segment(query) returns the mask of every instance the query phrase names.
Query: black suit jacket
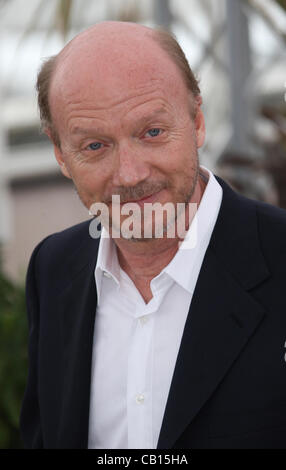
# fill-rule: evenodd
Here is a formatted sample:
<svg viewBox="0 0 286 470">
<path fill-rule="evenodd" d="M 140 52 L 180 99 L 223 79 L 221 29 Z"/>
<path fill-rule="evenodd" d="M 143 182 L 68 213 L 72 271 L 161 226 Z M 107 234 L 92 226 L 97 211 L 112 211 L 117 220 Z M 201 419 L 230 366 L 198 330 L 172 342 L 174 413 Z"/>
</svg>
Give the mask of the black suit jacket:
<svg viewBox="0 0 286 470">
<path fill-rule="evenodd" d="M 239 196 L 218 177 L 223 190 L 222 206 L 204 259 L 188 314 L 168 398 L 157 448 L 286 448 L 286 211 Z M 87 448 L 93 332 L 97 300 L 94 273 L 99 242 L 89 236 L 89 221 L 48 237 L 35 249 L 30 262 L 27 278 L 27 301 L 30 332 L 29 343 L 29 374 L 21 415 L 21 430 L 25 446 L 35 448 Z"/>
</svg>

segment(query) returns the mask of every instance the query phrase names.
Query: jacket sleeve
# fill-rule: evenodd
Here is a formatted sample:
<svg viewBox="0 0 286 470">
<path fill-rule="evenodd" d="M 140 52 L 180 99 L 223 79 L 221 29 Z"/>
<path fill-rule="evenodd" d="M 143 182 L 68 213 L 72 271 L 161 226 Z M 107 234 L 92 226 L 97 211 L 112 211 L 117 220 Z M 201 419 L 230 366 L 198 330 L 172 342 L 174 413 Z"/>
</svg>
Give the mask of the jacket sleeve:
<svg viewBox="0 0 286 470">
<path fill-rule="evenodd" d="M 36 265 L 37 256 L 42 245 L 47 239 L 46 237 L 34 250 L 29 264 L 26 281 L 26 300 L 28 320 L 29 330 L 29 347 L 28 351 L 29 361 L 29 366 L 27 383 L 22 405 L 20 420 L 20 431 L 22 439 L 26 448 L 36 449 L 43 448 L 43 441 L 38 393 L 38 353 L 39 331 L 40 321 L 39 302 L 37 290 Z"/>
</svg>

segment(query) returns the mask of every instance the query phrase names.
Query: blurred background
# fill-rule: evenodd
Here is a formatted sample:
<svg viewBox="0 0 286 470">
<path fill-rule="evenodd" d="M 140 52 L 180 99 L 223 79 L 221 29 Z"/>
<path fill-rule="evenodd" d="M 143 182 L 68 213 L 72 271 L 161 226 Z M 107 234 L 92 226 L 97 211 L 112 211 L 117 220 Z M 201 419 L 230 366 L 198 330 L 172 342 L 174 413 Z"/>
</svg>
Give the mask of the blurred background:
<svg viewBox="0 0 286 470">
<path fill-rule="evenodd" d="M 58 52 L 76 34 L 94 23 L 105 20 L 134 21 L 150 26 L 161 25 L 175 34 L 200 82 L 207 129 L 206 143 L 200 153 L 201 163 L 226 180 L 235 188 L 246 196 L 286 208 L 286 0 L 140 0 L 28 0 L 0 0 L 0 448 L 21 448 L 18 427 L 19 413 L 27 372 L 27 328 L 24 293 L 25 275 L 29 258 L 35 245 L 48 235 L 89 218 L 87 210 L 82 206 L 70 181 L 61 176 L 48 139 L 40 133 L 35 88 L 36 76 L 43 59 Z"/>
</svg>

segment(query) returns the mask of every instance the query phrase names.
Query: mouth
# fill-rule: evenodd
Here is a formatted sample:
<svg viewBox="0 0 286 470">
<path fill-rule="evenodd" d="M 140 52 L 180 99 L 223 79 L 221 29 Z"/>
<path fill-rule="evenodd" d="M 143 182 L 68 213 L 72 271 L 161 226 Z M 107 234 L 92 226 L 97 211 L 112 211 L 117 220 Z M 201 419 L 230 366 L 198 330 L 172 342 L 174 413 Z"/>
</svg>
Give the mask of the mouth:
<svg viewBox="0 0 286 470">
<path fill-rule="evenodd" d="M 162 190 L 160 190 L 147 196 L 142 197 L 144 198 L 133 200 L 129 200 L 119 204 L 121 205 L 119 206 L 123 206 L 126 204 L 130 203 L 134 203 L 138 204 L 141 208 L 143 208 L 145 203 L 153 203 L 158 197 Z"/>
</svg>

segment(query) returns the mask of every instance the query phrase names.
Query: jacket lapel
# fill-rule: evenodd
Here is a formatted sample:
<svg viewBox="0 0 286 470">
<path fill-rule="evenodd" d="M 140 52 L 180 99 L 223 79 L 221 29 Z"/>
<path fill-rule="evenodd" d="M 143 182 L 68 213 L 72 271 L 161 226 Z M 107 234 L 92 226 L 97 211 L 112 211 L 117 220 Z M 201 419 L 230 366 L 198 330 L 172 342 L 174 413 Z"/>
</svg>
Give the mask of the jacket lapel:
<svg viewBox="0 0 286 470">
<path fill-rule="evenodd" d="M 263 319 L 265 312 L 247 291 L 257 285 L 269 276 L 259 245 L 255 207 L 245 199 L 234 193 L 223 181 L 218 179 L 223 189 L 223 200 L 218 219 L 208 248 L 203 263 L 193 296 L 180 347 L 157 446 L 159 449 L 172 447 L 185 429 L 189 425 L 220 383 Z"/>
<path fill-rule="evenodd" d="M 195 292 L 191 304 L 183 335 L 167 403 L 157 448 L 168 448 L 172 447 L 183 431 L 191 422 L 202 407 L 215 390 L 263 318 L 263 310 L 229 275 L 222 270 L 218 260 L 212 251 L 208 249 L 200 274 Z"/>
<path fill-rule="evenodd" d="M 94 274 L 98 245 L 98 241 L 90 239 L 85 241 L 74 257 L 69 267 L 70 283 L 60 294 L 55 303 L 58 307 L 61 320 L 61 332 L 63 349 L 62 356 L 62 398 L 61 415 L 58 434 L 58 448 L 87 448 L 88 440 L 88 430 L 92 352 L 94 324 L 97 298 Z"/>
</svg>

